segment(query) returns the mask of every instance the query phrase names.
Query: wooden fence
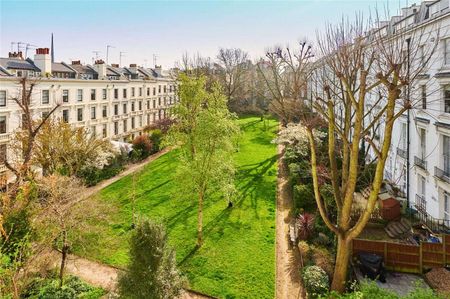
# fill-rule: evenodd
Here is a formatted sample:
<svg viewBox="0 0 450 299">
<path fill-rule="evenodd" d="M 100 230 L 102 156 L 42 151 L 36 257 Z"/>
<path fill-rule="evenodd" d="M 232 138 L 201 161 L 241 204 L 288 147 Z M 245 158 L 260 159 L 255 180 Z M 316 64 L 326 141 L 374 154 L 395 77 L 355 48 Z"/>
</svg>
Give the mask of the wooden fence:
<svg viewBox="0 0 450 299">
<path fill-rule="evenodd" d="M 360 252 L 367 252 L 376 254 L 384 257 L 385 266 L 389 270 L 401 272 L 416 273 L 423 273 L 424 270 L 434 268 L 446 266 L 450 264 L 450 235 L 442 235 L 443 241 L 442 243 L 437 243 L 421 242 L 420 245 L 412 245 L 397 243 L 382 241 L 377 241 L 357 239 L 353 240 L 352 247 L 352 256 L 354 257 Z"/>
</svg>

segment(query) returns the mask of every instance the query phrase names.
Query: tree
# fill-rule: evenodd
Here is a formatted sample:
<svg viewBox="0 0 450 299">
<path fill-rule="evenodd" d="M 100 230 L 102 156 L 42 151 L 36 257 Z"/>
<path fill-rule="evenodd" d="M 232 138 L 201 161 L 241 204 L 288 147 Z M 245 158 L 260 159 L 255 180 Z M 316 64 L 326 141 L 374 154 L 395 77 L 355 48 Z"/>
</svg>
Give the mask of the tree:
<svg viewBox="0 0 450 299">
<path fill-rule="evenodd" d="M 148 220 L 141 222 L 133 232 L 130 242 L 130 260 L 125 271 L 119 276 L 118 287 L 120 296 L 126 298 L 136 298 L 163 299 L 178 298 L 185 282 L 177 268 L 176 264 L 175 253 L 168 245 L 167 235 L 163 225 L 154 223 Z"/>
<path fill-rule="evenodd" d="M 303 121 L 306 126 L 309 140 L 311 156 L 311 169 L 314 187 L 315 199 L 321 216 L 327 226 L 337 237 L 337 250 L 332 289 L 342 293 L 345 287 L 351 242 L 360 234 L 366 225 L 375 206 L 383 179 L 383 174 L 391 143 L 393 126 L 396 119 L 413 106 L 408 90 L 410 86 L 425 67 L 427 63 L 412 63 L 418 61 L 414 56 L 419 54 L 418 46 L 426 41 L 431 42 L 430 34 L 426 34 L 420 29 L 410 32 L 404 31 L 388 37 L 384 36 L 381 30 L 368 30 L 360 17 L 355 22 L 343 21 L 337 26 L 328 26 L 324 34 L 318 37 L 318 45 L 321 57 L 316 63 L 311 85 L 319 86 L 313 97 L 314 108 L 320 118 L 325 121 L 328 132 L 328 163 L 322 165 L 319 161 L 314 129 L 318 127 L 317 114 L 304 115 Z M 358 181 L 365 168 L 360 166 L 359 151 L 361 144 L 367 144 L 378 158 L 374 176 L 371 182 L 371 191 L 364 211 L 357 220 L 351 218 L 354 192 Z M 324 178 L 331 182 L 338 215 L 334 215 L 335 223 L 327 213 L 320 189 Z M 382 135 L 377 142 L 372 134 L 372 129 L 382 123 Z M 423 53 L 428 61 L 436 46 L 438 38 L 434 37 L 436 41 Z"/>
<path fill-rule="evenodd" d="M 279 117 L 283 125 L 293 121 L 298 120 L 304 109 L 303 101 L 306 97 L 306 88 L 311 69 L 312 47 L 305 41 L 301 41 L 298 48 L 282 47 L 275 47 L 266 52 L 266 61 L 264 59 L 257 64 L 259 73 L 265 82 L 268 91 L 266 95 L 270 100 L 270 110 Z"/>
<path fill-rule="evenodd" d="M 179 164 L 177 172 L 177 181 L 182 191 L 181 196 L 191 199 L 197 198 L 198 206 L 197 245 L 201 246 L 203 242 L 203 202 L 213 192 L 224 195 L 231 202 L 234 186 L 234 177 L 235 169 L 232 154 L 234 150 L 234 139 L 238 133 L 239 129 L 234 120 L 234 116 L 229 112 L 226 105 L 227 101 L 219 86 L 215 84 L 210 92 L 205 89 L 205 77 L 190 78 L 185 75 L 180 75 L 179 102 L 172 110 L 177 121 L 170 129 L 167 140 L 170 144 L 176 144 L 180 146 Z"/>
<path fill-rule="evenodd" d="M 44 175 L 52 174 L 58 171 L 69 176 L 79 175 L 81 170 L 87 167 L 102 167 L 113 154 L 113 150 L 109 141 L 97 138 L 91 134 L 83 127 L 75 127 L 59 119 L 53 118 L 42 125 L 40 132 L 36 135 L 35 146 L 36 150 L 34 151 L 32 161 L 37 165 L 42 167 Z"/>
<path fill-rule="evenodd" d="M 80 199 L 79 196 L 83 192 L 84 188 L 79 180 L 73 177 L 54 175 L 50 175 L 42 178 L 38 181 L 39 195 L 39 205 L 36 210 L 34 221 L 37 230 L 40 234 L 40 241 L 45 244 L 54 244 L 61 253 L 61 258 L 59 272 L 60 286 L 63 285 L 65 269 L 67 258 L 73 243 L 79 243 L 83 242 L 80 231 L 88 229 L 88 219 L 102 219 L 102 215 L 108 212 L 108 207 L 101 205 L 94 201 Z"/>
<path fill-rule="evenodd" d="M 218 79 L 223 87 L 226 96 L 229 102 L 243 97 L 246 80 L 246 74 L 249 62 L 248 53 L 238 48 L 230 48 L 228 49 L 220 48 L 217 57 L 218 62 L 219 66 Z"/>
<path fill-rule="evenodd" d="M 37 135 L 48 120 L 60 105 L 59 101 L 55 105 L 43 118 L 37 120 L 33 118 L 34 112 L 32 98 L 34 88 L 37 84 L 36 81 L 31 81 L 26 77 L 20 79 L 19 83 L 20 87 L 18 96 L 10 99 L 19 106 L 22 117 L 22 126 L 14 134 L 10 147 L 12 149 L 12 153 L 9 159 L 2 161 L 9 170 L 15 174 L 15 181 L 13 186 L 13 190 L 17 190 L 24 178 L 30 174 L 32 156 L 34 151 L 35 141 Z M 15 196 L 15 192 L 10 193 L 14 199 Z"/>
<path fill-rule="evenodd" d="M 198 53 L 191 55 L 186 52 L 183 54 L 180 62 L 177 62 L 177 65 L 181 72 L 186 75 L 191 77 L 198 78 L 202 76 L 206 77 L 206 82 L 205 86 L 207 90 L 211 90 L 213 83 L 217 81 L 217 77 L 215 69 L 216 65 L 210 57 L 205 57 Z"/>
</svg>

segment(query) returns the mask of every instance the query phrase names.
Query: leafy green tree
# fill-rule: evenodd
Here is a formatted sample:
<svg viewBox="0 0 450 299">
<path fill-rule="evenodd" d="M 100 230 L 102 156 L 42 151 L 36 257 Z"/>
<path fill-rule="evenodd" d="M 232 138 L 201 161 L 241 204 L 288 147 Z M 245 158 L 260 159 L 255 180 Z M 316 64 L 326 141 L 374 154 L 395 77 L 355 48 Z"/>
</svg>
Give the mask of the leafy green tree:
<svg viewBox="0 0 450 299">
<path fill-rule="evenodd" d="M 138 299 L 142 298 L 157 299 L 163 299 L 177 298 L 181 293 L 185 281 L 180 274 L 176 266 L 175 252 L 169 247 L 166 232 L 163 226 L 147 220 L 141 222 L 133 233 L 130 244 L 130 261 L 125 272 L 119 277 L 118 287 L 120 296 L 122 298 Z"/>
<path fill-rule="evenodd" d="M 179 103 L 173 108 L 173 114 L 177 120 L 170 130 L 167 139 L 169 143 L 180 145 L 179 166 L 177 172 L 177 181 L 180 187 L 180 195 L 191 200 L 198 199 L 197 247 L 201 246 L 203 242 L 203 204 L 213 191 L 226 197 L 231 206 L 231 197 L 234 193 L 234 179 L 235 169 L 232 154 L 235 150 L 235 140 L 239 130 L 233 115 L 227 108 L 227 98 L 222 92 L 218 84 L 213 85 L 211 91 L 207 91 L 205 77 L 192 78 L 180 74 Z"/>
</svg>

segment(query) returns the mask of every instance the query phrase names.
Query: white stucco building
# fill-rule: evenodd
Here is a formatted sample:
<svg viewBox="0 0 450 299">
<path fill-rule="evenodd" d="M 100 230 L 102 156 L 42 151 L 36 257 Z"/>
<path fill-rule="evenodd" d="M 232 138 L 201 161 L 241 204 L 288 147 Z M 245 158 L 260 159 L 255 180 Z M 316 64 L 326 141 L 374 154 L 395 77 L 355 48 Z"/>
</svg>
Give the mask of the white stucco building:
<svg viewBox="0 0 450 299">
<path fill-rule="evenodd" d="M 385 179 L 389 180 L 400 188 L 405 197 L 409 194 L 410 207 L 417 210 L 419 214 L 430 216 L 437 220 L 446 219 L 445 223 L 450 227 L 450 7 L 450 0 L 440 0 L 436 1 L 424 1 L 419 5 L 415 5 L 402 9 L 402 16 L 393 17 L 390 22 L 385 22 L 380 29 L 394 34 L 402 30 L 402 37 L 408 37 L 409 33 L 413 35 L 420 31 L 420 39 L 411 39 L 415 44 L 411 48 L 418 51 L 411 60 L 412 68 L 417 69 L 417 64 L 425 64 L 424 68 L 410 86 L 410 97 L 412 105 L 412 109 L 402 115 L 395 123 L 389 157 L 386 164 L 385 173 Z M 384 132 L 382 123 L 378 132 Z M 423 60 L 429 57 L 428 61 Z"/>
<path fill-rule="evenodd" d="M 6 157 L 8 153 L 8 144 L 11 133 L 20 128 L 22 115 L 18 106 L 11 98 L 18 97 L 20 92 L 19 77 L 25 76 L 37 82 L 32 95 L 32 105 L 35 120 L 52 109 L 56 104 L 60 104 L 54 115 L 71 124 L 88 128 L 92 134 L 104 138 L 121 141 L 127 141 L 142 133 L 144 128 L 155 121 L 166 117 L 168 113 L 167 109 L 176 102 L 175 89 L 175 81 L 171 75 L 158 67 L 152 69 L 139 67 L 135 64 L 125 67 L 117 65 L 107 65 L 101 60 L 96 61 L 94 65 L 83 65 L 78 61 L 73 61 L 69 64 L 52 62 L 48 48 L 38 48 L 33 60 L 22 58 L 22 53 L 9 53 L 9 58 L 0 58 L 0 154 Z M 3 181 L 9 176 L 4 165 L 0 165 L 0 175 Z"/>
<path fill-rule="evenodd" d="M 378 23 L 372 30 L 367 33 L 369 44 L 371 36 L 383 37 L 383 43 L 392 43 L 403 46 L 394 49 L 401 52 L 398 57 L 408 58 L 406 43 L 415 43 L 410 46 L 410 67 L 415 70 L 423 68 L 411 82 L 408 92 L 406 87 L 401 93 L 397 112 L 402 106 L 402 102 L 409 96 L 412 107 L 409 112 L 404 112 L 395 122 L 392 136 L 392 140 L 384 174 L 385 180 L 390 182 L 401 190 L 401 196 L 407 198 L 409 193 L 409 206 L 421 215 L 446 224 L 450 229 L 450 0 L 439 0 L 435 1 L 425 1 L 402 9 L 400 15 Z M 382 111 L 383 102 L 376 101 L 384 96 L 375 89 L 366 101 L 365 111 L 368 119 Z M 368 135 L 377 146 L 383 140 L 384 122 L 383 116 Z M 325 97 L 319 81 L 311 79 L 307 95 L 308 100 L 313 101 L 315 96 Z M 320 73 L 327 73 L 327 67 L 322 60 L 317 60 L 315 69 Z M 369 149 L 366 161 L 376 161 L 376 155 L 370 148 L 370 144 L 366 142 L 365 147 Z M 335 110 L 337 121 L 343 114 L 343 109 L 337 103 Z"/>
</svg>

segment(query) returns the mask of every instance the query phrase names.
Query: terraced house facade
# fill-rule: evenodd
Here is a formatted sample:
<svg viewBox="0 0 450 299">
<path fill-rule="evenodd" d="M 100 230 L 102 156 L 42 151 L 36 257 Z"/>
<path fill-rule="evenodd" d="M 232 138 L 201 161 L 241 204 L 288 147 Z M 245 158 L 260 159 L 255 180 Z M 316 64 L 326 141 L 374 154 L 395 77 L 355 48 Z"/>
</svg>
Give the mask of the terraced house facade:
<svg viewBox="0 0 450 299">
<path fill-rule="evenodd" d="M 390 22 L 385 22 L 380 30 L 393 33 L 400 32 L 407 37 L 409 32 L 422 32 L 421 39 L 414 42 L 421 44 L 412 46 L 418 51 L 409 63 L 414 67 L 420 64 L 426 65 L 410 87 L 410 96 L 412 107 L 409 113 L 405 113 L 395 122 L 391 147 L 385 170 L 385 178 L 399 187 L 405 198 L 409 198 L 409 206 L 422 217 L 443 223 L 450 229 L 450 0 L 440 0 L 438 1 L 425 1 L 418 5 L 413 5 L 402 10 L 402 15 L 391 18 Z M 381 124 L 379 132 L 384 131 Z M 405 92 L 404 97 L 409 93 Z"/>
<path fill-rule="evenodd" d="M 69 64 L 52 62 L 48 48 L 38 48 L 33 59 L 22 57 L 22 53 L 9 53 L 9 58 L 0 58 L 0 153 L 4 158 L 8 158 L 8 144 L 12 133 L 21 127 L 22 113 L 17 105 L 11 98 L 19 97 L 20 87 L 19 82 L 20 78 L 25 76 L 36 83 L 32 96 L 33 115 L 35 119 L 41 117 L 50 111 L 56 104 L 60 104 L 54 115 L 62 120 L 75 126 L 81 126 L 86 128 L 97 137 L 118 141 L 128 141 L 141 134 L 146 126 L 169 115 L 168 108 L 176 102 L 175 81 L 169 72 L 163 71 L 160 67 L 150 68 L 138 67 L 135 63 L 127 67 L 122 67 L 116 64 L 106 65 L 103 60 L 98 60 L 92 65 L 84 65 L 77 61 L 73 61 Z M 0 165 L 0 176 L 5 183 L 11 176 L 4 165 Z"/>
<path fill-rule="evenodd" d="M 392 17 L 388 20 L 379 22 L 366 34 L 370 45 L 370 36 L 382 37 L 384 43 L 392 42 L 403 46 L 397 51 L 407 51 L 409 42 L 415 43 L 409 47 L 415 53 L 410 53 L 409 65 L 411 69 L 421 69 L 408 88 L 404 89 L 400 95 L 399 104 L 408 99 L 412 106 L 409 112 L 404 112 L 396 121 L 393 128 L 391 145 L 384 173 L 384 179 L 400 189 L 399 199 L 403 199 L 419 216 L 443 224 L 450 230 L 450 0 L 439 0 L 435 1 L 426 1 L 403 8 L 400 15 Z M 366 101 L 367 120 L 371 120 L 382 108 L 383 102 L 377 102 L 382 95 L 374 91 Z M 370 132 L 369 137 L 378 147 L 383 140 L 384 120 L 380 119 Z M 322 95 L 323 91 L 316 81 L 310 80 L 307 96 L 312 102 L 315 95 Z M 365 149 L 369 148 L 366 158 L 367 163 L 376 161 L 377 156 L 369 143 L 364 143 Z M 342 120 L 343 108 L 336 105 L 335 110 L 336 118 Z M 319 59 L 314 67 L 322 72 L 328 72 Z M 409 57 L 408 53 L 402 53 L 401 57 Z"/>
</svg>

